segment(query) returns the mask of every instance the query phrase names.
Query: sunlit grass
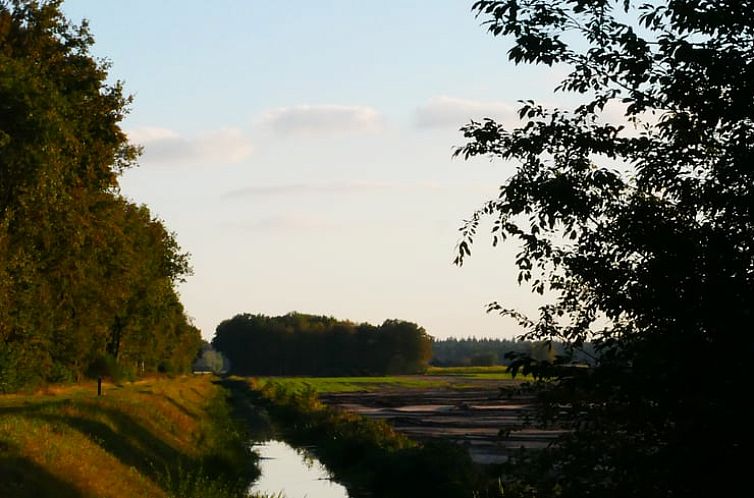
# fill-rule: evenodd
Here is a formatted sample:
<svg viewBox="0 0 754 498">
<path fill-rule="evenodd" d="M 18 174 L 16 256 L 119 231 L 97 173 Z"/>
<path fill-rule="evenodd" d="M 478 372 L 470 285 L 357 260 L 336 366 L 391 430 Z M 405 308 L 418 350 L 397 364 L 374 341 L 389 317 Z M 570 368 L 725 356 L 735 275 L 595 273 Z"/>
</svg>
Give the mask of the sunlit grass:
<svg viewBox="0 0 754 498">
<path fill-rule="evenodd" d="M 140 496 L 153 497 L 189 496 L 188 488 L 201 486 L 210 494 L 196 496 L 232 496 L 229 485 L 212 481 L 204 469 L 205 461 L 213 462 L 233 459 L 234 455 L 227 455 L 231 430 L 224 392 L 206 376 L 142 381 L 124 386 L 104 385 L 105 396 L 97 397 L 95 383 L 65 387 L 51 388 L 35 393 L 0 396 L 0 496 L 28 497 L 37 496 L 73 497 L 78 496 L 107 497 Z"/>
<path fill-rule="evenodd" d="M 509 380 L 513 378 L 505 366 L 492 366 L 488 367 L 430 367 L 425 375 L 380 376 L 362 377 L 256 377 L 256 381 L 261 388 L 267 383 L 273 382 L 292 391 L 299 391 L 312 390 L 318 393 L 336 393 L 365 391 L 370 392 L 393 389 L 429 389 L 438 388 L 461 389 L 473 385 L 466 381 L 481 380 Z M 515 379 L 526 380 L 529 377 L 518 375 Z"/>
<path fill-rule="evenodd" d="M 450 367 L 429 367 L 426 373 L 429 376 L 453 376 L 462 377 L 470 379 L 509 380 L 514 378 L 505 365 L 497 365 L 493 366 L 472 366 Z M 519 374 L 514 379 L 521 380 L 532 380 L 531 376 Z"/>
<path fill-rule="evenodd" d="M 495 365 L 491 366 L 470 366 L 448 367 L 440 367 L 430 366 L 427 371 L 427 375 L 464 375 L 487 374 L 507 374 L 507 366 L 503 365 Z"/>
<path fill-rule="evenodd" d="M 261 387 L 268 383 L 279 384 L 292 391 L 303 391 L 311 389 L 319 393 L 335 393 L 342 392 L 375 391 L 400 388 L 425 388 L 442 387 L 447 383 L 441 380 L 415 376 L 388 376 L 384 377 L 260 377 L 256 379 Z"/>
</svg>

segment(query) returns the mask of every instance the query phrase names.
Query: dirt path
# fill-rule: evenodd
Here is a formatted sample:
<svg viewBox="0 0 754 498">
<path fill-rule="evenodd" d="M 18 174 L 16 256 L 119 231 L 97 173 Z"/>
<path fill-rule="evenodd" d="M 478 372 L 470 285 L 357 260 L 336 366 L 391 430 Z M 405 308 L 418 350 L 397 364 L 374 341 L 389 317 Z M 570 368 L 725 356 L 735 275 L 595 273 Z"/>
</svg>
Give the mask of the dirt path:
<svg viewBox="0 0 754 498">
<path fill-rule="evenodd" d="M 324 402 L 372 418 L 384 419 L 399 431 L 412 438 L 419 440 L 426 440 L 435 438 L 453 441 L 466 447 L 474 461 L 484 464 L 504 462 L 517 448 L 542 448 L 554 440 L 563 431 L 553 430 L 543 430 L 524 427 L 527 419 L 531 414 L 531 397 L 520 394 L 516 391 L 517 381 L 484 380 L 470 380 L 467 386 L 461 389 L 442 388 L 434 389 L 393 389 L 376 392 L 359 392 L 324 394 L 319 397 Z"/>
</svg>

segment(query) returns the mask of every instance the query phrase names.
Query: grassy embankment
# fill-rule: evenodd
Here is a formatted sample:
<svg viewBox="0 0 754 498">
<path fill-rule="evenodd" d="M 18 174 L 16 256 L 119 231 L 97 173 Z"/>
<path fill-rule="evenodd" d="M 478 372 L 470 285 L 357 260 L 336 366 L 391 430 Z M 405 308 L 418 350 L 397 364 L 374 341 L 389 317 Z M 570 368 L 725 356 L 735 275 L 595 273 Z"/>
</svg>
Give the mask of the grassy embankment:
<svg viewBox="0 0 754 498">
<path fill-rule="evenodd" d="M 256 469 L 247 448 L 247 437 L 242 428 L 232 416 L 227 391 L 214 383 L 209 376 L 147 380 L 124 386 L 105 385 L 105 396 L 97 397 L 95 384 L 51 388 L 39 393 L 0 396 L 0 497 L 50 497 L 63 498 L 86 497 L 241 497 Z"/>
</svg>

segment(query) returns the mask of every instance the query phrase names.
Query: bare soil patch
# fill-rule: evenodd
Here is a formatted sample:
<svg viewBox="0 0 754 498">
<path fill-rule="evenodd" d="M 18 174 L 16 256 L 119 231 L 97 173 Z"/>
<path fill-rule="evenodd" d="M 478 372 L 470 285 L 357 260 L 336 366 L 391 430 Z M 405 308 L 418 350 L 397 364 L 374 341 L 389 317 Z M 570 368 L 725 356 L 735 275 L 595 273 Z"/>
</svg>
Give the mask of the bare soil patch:
<svg viewBox="0 0 754 498">
<path fill-rule="evenodd" d="M 452 387 L 425 389 L 419 388 L 388 388 L 377 391 L 321 394 L 320 399 L 326 403 L 367 417 L 386 420 L 398 431 L 416 440 L 442 439 L 451 441 L 466 447 L 475 462 L 483 464 L 499 463 L 507 460 L 512 452 L 522 448 L 542 448 L 551 443 L 563 431 L 535 429 L 527 425 L 532 413 L 532 397 L 518 392 L 519 381 L 505 380 L 469 379 L 462 388 Z M 458 379 L 448 378 L 448 385 L 457 384 Z"/>
</svg>

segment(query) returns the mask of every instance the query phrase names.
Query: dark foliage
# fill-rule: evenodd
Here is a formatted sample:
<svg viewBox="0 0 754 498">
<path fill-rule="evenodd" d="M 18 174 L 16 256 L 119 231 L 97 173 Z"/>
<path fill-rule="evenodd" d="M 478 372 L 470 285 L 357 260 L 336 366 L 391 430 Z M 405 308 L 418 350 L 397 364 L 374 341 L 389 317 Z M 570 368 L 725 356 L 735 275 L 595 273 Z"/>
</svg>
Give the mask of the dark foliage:
<svg viewBox="0 0 754 498">
<path fill-rule="evenodd" d="M 473 8 L 493 35 L 512 38 L 509 58 L 515 62 L 565 66 L 571 69 L 557 90 L 583 96 L 583 103 L 573 110 L 547 109 L 528 100 L 520 107 L 521 127 L 510 131 L 491 120 L 470 123 L 462 129 L 469 142 L 456 152 L 462 157 L 489 155 L 519 163 L 513 175 L 501 186 L 499 197 L 489 201 L 464 225 L 457 263 L 467 256 L 481 216 L 492 217 L 493 244 L 509 238 L 519 241 L 519 280 L 539 293 L 549 290 L 555 297 L 534 320 L 494 303 L 490 309 L 515 317 L 527 330 L 527 340 L 562 340 L 576 350 L 591 339 L 601 356 L 589 374 L 555 376 L 545 393 L 563 422 L 574 430 L 554 449 L 524 456 L 525 465 L 514 466 L 506 476 L 507 493 L 520 496 L 721 496 L 745 483 L 743 468 L 752 443 L 752 411 L 745 395 L 754 339 L 750 332 L 754 295 L 754 2 L 672 0 L 648 3 L 618 0 L 508 0 L 475 2 Z M 610 123 L 605 106 L 617 104 L 625 117 Z"/>
<path fill-rule="evenodd" d="M 437 366 L 475 366 L 498 365 L 510 365 L 515 357 L 524 356 L 542 360 L 555 361 L 558 357 L 565 358 L 570 362 L 589 364 L 594 362 L 596 353 L 590 343 L 585 343 L 579 351 L 570 351 L 568 345 L 559 341 L 554 341 L 550 343 L 519 340 L 480 338 L 471 337 L 464 339 L 451 338 L 433 341 L 431 364 Z"/>
<path fill-rule="evenodd" d="M 424 330 L 414 323 L 396 320 L 387 320 L 379 326 L 340 321 L 330 317 L 291 313 L 278 317 L 269 317 L 262 315 L 241 314 L 220 324 L 212 341 L 213 347 L 229 359 L 232 373 L 244 375 L 371 375 L 418 373 L 425 370 L 431 354 L 431 340 Z"/>
<path fill-rule="evenodd" d="M 187 370 L 199 346 L 199 332 L 187 322 L 173 285 L 190 272 L 186 255 L 179 250 L 173 235 L 143 206 L 136 206 L 117 194 L 119 173 L 134 163 L 139 151 L 129 143 L 119 126 L 130 101 L 119 84 L 107 84 L 107 63 L 95 60 L 88 51 L 93 42 L 85 24 L 73 26 L 61 14 L 59 1 L 41 2 L 0 0 L 0 392 L 40 383 L 75 380 L 106 356 L 118 363 L 120 371 L 131 374 L 158 370 Z"/>
</svg>

